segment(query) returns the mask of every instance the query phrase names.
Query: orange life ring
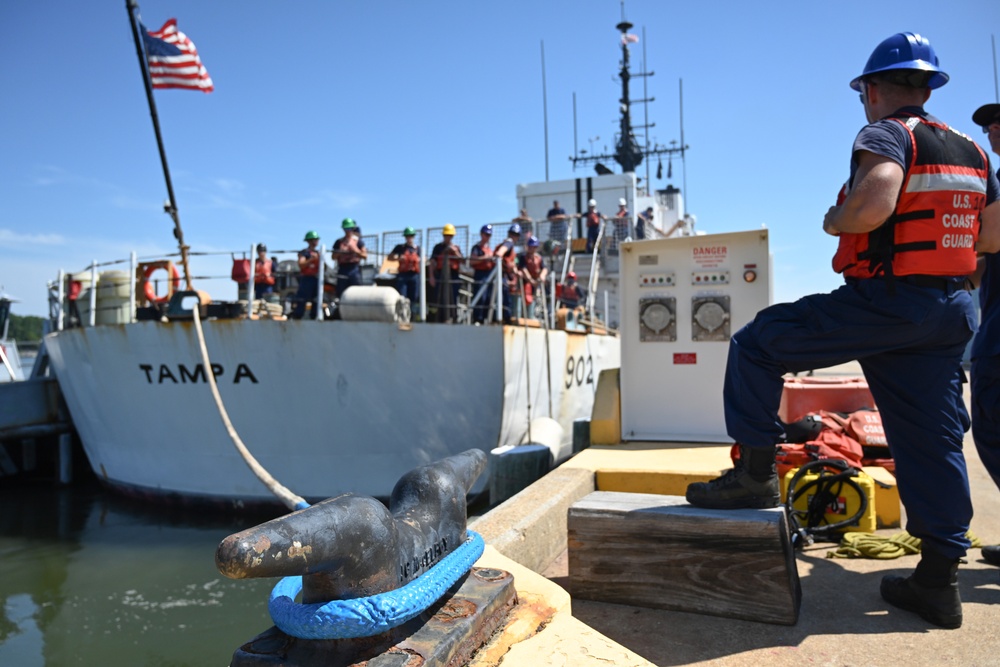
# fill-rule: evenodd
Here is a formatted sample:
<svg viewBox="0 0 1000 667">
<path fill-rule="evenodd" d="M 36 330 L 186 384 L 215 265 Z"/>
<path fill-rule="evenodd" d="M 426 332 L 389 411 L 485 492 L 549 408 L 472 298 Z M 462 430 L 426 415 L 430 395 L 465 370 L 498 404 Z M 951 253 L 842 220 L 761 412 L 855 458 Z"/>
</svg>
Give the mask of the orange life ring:
<svg viewBox="0 0 1000 667">
<path fill-rule="evenodd" d="M 179 289 L 180 285 L 180 277 L 176 265 L 171 262 L 155 262 L 146 266 L 143 274 L 144 292 L 146 298 L 150 303 L 159 304 L 166 303 L 173 292 Z M 168 285 L 168 293 L 161 297 L 157 295 L 153 284 L 149 279 L 152 274 L 159 269 L 169 270 L 170 275 L 170 282 L 172 286 Z"/>
</svg>

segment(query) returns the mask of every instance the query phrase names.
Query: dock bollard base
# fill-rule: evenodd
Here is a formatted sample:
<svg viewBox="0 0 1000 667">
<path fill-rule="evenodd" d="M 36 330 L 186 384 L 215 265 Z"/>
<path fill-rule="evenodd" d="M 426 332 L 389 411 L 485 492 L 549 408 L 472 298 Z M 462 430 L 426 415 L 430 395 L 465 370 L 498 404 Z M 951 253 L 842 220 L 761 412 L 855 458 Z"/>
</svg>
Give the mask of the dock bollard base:
<svg viewBox="0 0 1000 667">
<path fill-rule="evenodd" d="M 308 640 L 292 637 L 273 626 L 236 650 L 231 661 L 231 667 L 288 667 L 322 665 L 332 667 L 426 667 L 464 664 L 504 624 L 509 613 L 517 602 L 513 576 L 508 572 L 495 569 L 473 568 L 469 575 L 455 585 L 432 607 L 416 618 L 386 633 L 373 637 L 354 639 Z"/>
</svg>

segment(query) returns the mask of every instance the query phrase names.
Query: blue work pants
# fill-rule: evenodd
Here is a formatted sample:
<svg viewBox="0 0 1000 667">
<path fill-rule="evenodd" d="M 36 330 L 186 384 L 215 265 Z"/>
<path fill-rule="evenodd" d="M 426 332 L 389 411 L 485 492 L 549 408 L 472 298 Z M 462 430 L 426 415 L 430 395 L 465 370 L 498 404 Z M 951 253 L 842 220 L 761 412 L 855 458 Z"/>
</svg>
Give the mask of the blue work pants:
<svg viewBox="0 0 1000 667">
<path fill-rule="evenodd" d="M 294 319 L 301 319 L 304 315 L 306 304 L 313 301 L 313 307 L 310 314 L 311 319 L 316 319 L 319 308 L 318 293 L 318 277 L 314 275 L 308 276 L 300 275 L 298 279 L 298 288 L 294 299 L 295 303 L 291 316 Z"/>
<path fill-rule="evenodd" d="M 343 296 L 344 291 L 349 287 L 361 284 L 361 274 L 359 264 L 349 265 L 345 264 L 338 267 L 337 284 L 337 294 L 338 298 Z"/>
<path fill-rule="evenodd" d="M 396 278 L 396 287 L 398 292 L 404 297 L 410 300 L 411 306 L 418 304 L 419 300 L 419 272 L 404 272 L 398 274 Z"/>
<path fill-rule="evenodd" d="M 898 489 L 908 517 L 907 530 L 945 558 L 962 558 L 970 544 L 966 536 L 973 513 L 962 443 L 971 422 L 963 400 L 961 356 L 977 325 L 972 299 L 957 280 L 947 288 L 920 287 L 895 280 L 891 286 L 881 278 L 853 281 L 828 294 L 811 295 L 792 303 L 774 305 L 759 312 L 753 321 L 731 337 L 724 389 L 724 403 L 727 431 L 737 442 L 750 447 L 774 446 L 784 436 L 777 414 L 786 373 L 828 367 L 858 359 L 881 415 L 890 451 L 895 461 Z"/>
<path fill-rule="evenodd" d="M 475 270 L 474 275 L 474 282 L 473 295 L 475 296 L 485 284 L 486 288 L 474 309 L 473 318 L 473 322 L 484 323 L 489 309 L 492 304 L 492 286 L 487 282 L 492 270 Z"/>
<path fill-rule="evenodd" d="M 973 437 L 980 459 L 996 484 L 1000 489 L 1000 357 L 982 357 L 973 359 L 971 373 L 971 385 L 972 429 Z"/>
</svg>

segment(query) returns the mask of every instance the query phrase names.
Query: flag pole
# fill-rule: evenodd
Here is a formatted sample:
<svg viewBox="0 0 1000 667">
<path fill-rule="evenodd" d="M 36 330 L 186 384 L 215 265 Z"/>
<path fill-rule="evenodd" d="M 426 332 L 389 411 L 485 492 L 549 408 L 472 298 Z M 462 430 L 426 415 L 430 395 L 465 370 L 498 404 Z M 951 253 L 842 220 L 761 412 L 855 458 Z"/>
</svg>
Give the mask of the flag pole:
<svg viewBox="0 0 1000 667">
<path fill-rule="evenodd" d="M 165 212 L 169 214 L 174 223 L 174 233 L 179 245 L 186 289 L 191 291 L 192 285 L 190 276 L 188 256 L 189 247 L 185 244 L 163 142 L 158 119 L 151 81 L 144 50 L 137 25 L 135 10 L 139 8 L 136 0 L 125 0 L 127 10 L 129 14 L 130 23 L 145 87 L 146 93 L 169 198 L 169 202 L 164 207 Z"/>
</svg>

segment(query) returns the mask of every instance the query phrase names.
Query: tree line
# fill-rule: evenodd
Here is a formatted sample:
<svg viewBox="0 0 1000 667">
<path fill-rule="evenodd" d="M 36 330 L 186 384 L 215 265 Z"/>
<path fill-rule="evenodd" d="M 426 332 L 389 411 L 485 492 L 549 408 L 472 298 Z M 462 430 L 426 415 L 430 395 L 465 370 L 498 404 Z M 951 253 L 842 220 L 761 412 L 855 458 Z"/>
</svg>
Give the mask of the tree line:
<svg viewBox="0 0 1000 667">
<path fill-rule="evenodd" d="M 11 313 L 10 317 L 8 331 L 8 337 L 18 342 L 37 342 L 41 340 L 43 333 L 43 318 L 38 316 L 19 316 Z"/>
</svg>

